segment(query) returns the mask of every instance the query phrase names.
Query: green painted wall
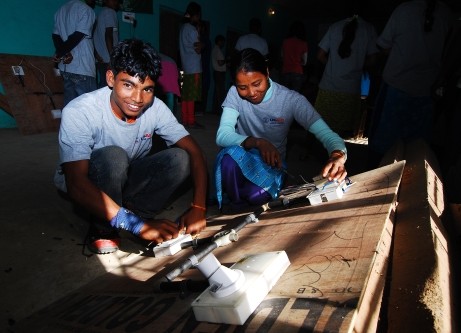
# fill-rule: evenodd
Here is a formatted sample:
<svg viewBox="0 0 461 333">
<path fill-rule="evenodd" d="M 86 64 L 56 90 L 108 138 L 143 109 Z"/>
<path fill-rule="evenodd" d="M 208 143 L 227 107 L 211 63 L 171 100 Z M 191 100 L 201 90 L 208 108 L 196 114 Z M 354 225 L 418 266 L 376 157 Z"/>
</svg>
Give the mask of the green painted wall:
<svg viewBox="0 0 461 333">
<path fill-rule="evenodd" d="M 68 0 L 44 0 L 38 1 L 2 0 L 2 9 L 0 13 L 1 30 L 0 37 L 0 53 L 46 56 L 51 56 L 54 50 L 51 38 L 54 12 Z M 249 19 L 254 16 L 260 17 L 263 22 L 263 35 L 271 43 L 279 43 L 288 28 L 289 23 L 293 17 L 288 13 L 277 12 L 276 17 L 268 17 L 267 12 L 269 1 L 259 0 L 204 0 L 198 1 L 202 6 L 202 19 L 210 21 L 210 35 L 214 36 L 219 33 L 224 34 L 229 27 L 246 33 Z M 153 46 L 158 47 L 159 39 L 159 14 L 161 6 L 183 14 L 189 0 L 152 0 L 154 4 L 154 14 L 135 13 L 138 23 L 135 30 L 129 23 L 121 22 L 121 13 L 119 13 L 120 19 L 120 38 L 136 37 L 150 42 Z M 96 12 L 100 9 L 96 7 Z"/>
</svg>

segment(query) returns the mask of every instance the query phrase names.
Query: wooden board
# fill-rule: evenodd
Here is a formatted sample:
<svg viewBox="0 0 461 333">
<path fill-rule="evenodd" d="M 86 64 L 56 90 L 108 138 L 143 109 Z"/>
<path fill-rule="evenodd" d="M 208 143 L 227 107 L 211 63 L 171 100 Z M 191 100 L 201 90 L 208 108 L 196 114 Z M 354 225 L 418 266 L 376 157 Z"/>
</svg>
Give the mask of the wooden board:
<svg viewBox="0 0 461 333">
<path fill-rule="evenodd" d="M 394 236 L 392 260 L 392 279 L 389 285 L 388 314 L 388 326 L 389 332 L 456 332 L 455 320 L 459 315 L 453 307 L 454 287 L 458 282 L 453 279 L 453 275 L 450 270 L 448 237 L 441 220 L 441 216 L 445 209 L 443 187 L 436 157 L 427 144 L 422 139 L 404 144 L 406 164 L 399 193 L 399 203 Z"/>
<path fill-rule="evenodd" d="M 198 296 L 199 292 L 171 293 L 158 292 L 158 283 L 166 273 L 191 254 L 188 249 L 173 257 L 157 258 L 141 256 L 128 265 L 107 274 L 40 311 L 15 326 L 17 332 L 236 332 L 294 332 L 303 331 L 328 332 L 375 331 L 377 323 L 391 242 L 397 194 L 405 163 L 399 162 L 351 177 L 355 183 L 341 199 L 317 206 L 296 206 L 278 211 L 266 212 L 260 218 L 259 223 L 249 225 L 239 232 L 240 240 L 213 252 L 223 265 L 231 265 L 247 254 L 278 250 L 286 250 L 291 264 L 273 289 L 243 326 L 234 326 L 197 322 L 189 305 Z M 237 216 L 229 221 L 229 217 L 221 216 L 209 221 L 209 228 L 200 236 L 206 236 L 241 221 L 244 216 Z M 204 279 L 196 270 L 189 270 L 182 278 Z"/>
<path fill-rule="evenodd" d="M 54 119 L 50 110 L 57 109 L 61 109 L 63 105 L 63 82 L 61 77 L 56 77 L 53 71 L 54 65 L 50 57 L 44 57 L 20 55 L 0 54 L 0 81 L 5 90 L 5 94 L 0 101 L 0 104 L 5 111 L 14 117 L 18 126 L 20 133 L 24 135 L 57 131 L 59 128 L 60 119 Z M 18 66 L 22 66 L 25 75 L 20 77 L 13 75 L 12 66 Z"/>
</svg>

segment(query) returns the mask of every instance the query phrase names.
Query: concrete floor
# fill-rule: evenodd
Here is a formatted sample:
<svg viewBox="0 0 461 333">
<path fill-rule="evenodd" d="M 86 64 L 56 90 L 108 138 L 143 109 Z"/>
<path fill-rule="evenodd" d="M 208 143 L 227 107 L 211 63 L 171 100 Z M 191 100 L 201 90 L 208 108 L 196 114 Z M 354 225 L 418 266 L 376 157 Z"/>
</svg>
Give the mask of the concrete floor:
<svg viewBox="0 0 461 333">
<path fill-rule="evenodd" d="M 107 255 L 82 255 L 83 242 L 87 229 L 86 219 L 75 212 L 71 203 L 59 196 L 53 184 L 53 175 L 58 158 L 57 133 L 47 133 L 22 137 L 17 129 L 0 129 L 0 180 L 0 218 L 2 230 L 0 234 L 1 267 L 0 282 L 1 290 L 0 315 L 0 331 L 13 332 L 15 323 L 57 300 L 107 272 L 121 266 L 127 265 L 144 252 L 145 248 L 130 237 L 123 239 L 120 251 Z M 307 155 L 305 134 L 301 129 L 292 133 L 292 142 L 296 142 L 289 150 L 289 171 L 295 175 L 301 174 L 306 178 L 311 178 L 317 174 L 321 166 L 321 161 L 313 155 Z M 219 120 L 217 115 L 206 115 L 196 119 L 205 125 L 206 129 L 190 130 L 192 134 L 206 152 L 210 171 L 217 151 L 214 139 Z M 349 152 L 348 171 L 351 176 L 366 171 L 366 145 L 358 144 L 348 144 Z M 190 193 L 185 193 L 161 215 L 173 219 L 190 204 Z M 208 216 L 219 214 L 217 207 L 209 207 Z"/>
</svg>

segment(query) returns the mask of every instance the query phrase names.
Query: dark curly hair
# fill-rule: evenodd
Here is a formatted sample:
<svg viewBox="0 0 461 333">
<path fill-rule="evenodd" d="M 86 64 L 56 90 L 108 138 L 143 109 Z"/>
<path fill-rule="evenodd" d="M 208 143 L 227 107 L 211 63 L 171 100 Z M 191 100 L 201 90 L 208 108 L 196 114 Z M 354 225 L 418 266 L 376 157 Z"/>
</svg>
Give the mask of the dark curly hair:
<svg viewBox="0 0 461 333">
<path fill-rule="evenodd" d="M 148 77 L 155 82 L 161 74 L 161 59 L 157 51 L 149 44 L 137 39 L 129 39 L 122 41 L 115 46 L 111 54 L 110 67 L 115 77 L 119 72 L 125 72 L 131 76 L 137 76 L 142 83 Z"/>
</svg>

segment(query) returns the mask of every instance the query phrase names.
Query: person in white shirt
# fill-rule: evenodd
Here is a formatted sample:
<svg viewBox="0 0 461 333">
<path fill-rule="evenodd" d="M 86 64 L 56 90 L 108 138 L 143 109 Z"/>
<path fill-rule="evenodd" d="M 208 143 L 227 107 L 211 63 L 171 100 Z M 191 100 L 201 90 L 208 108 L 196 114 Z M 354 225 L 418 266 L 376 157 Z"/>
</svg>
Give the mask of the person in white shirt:
<svg viewBox="0 0 461 333">
<path fill-rule="evenodd" d="M 215 39 L 215 45 L 212 51 L 212 60 L 213 74 L 214 84 L 213 107 L 212 112 L 222 114 L 221 105 L 224 100 L 226 94 L 225 90 L 226 70 L 227 70 L 226 61 L 222 49 L 225 43 L 225 37 L 222 35 L 217 35 Z"/>
<path fill-rule="evenodd" d="M 236 43 L 235 48 L 238 51 L 240 51 L 247 48 L 251 48 L 255 49 L 261 53 L 267 60 L 269 52 L 267 41 L 261 36 L 262 30 L 262 25 L 260 20 L 256 18 L 252 18 L 249 23 L 249 33 L 240 37 L 239 38 Z"/>
<path fill-rule="evenodd" d="M 377 45 L 387 57 L 386 63 L 382 75 L 382 81 L 374 109 L 371 132 L 369 138 L 370 165 L 377 165 L 384 154 L 399 140 L 407 141 L 419 138 L 431 143 L 434 120 L 434 102 L 431 89 L 441 68 L 444 45 L 455 18 L 450 8 L 441 1 L 433 0 L 413 0 L 402 3 L 394 10 L 377 40 Z"/>
<path fill-rule="evenodd" d="M 93 41 L 93 31 L 96 15 L 94 11 L 95 4 L 95 0 L 70 0 L 60 7 L 56 12 L 54 16 L 54 26 L 52 34 L 52 38 L 55 49 L 55 53 L 52 60 L 57 64 L 64 82 L 64 106 L 73 99 L 84 93 L 92 91 L 96 89 L 96 71 Z"/>
<path fill-rule="evenodd" d="M 98 77 L 97 83 L 99 88 L 107 85 L 106 78 L 106 73 L 109 65 L 110 57 L 113 47 L 119 42 L 117 12 L 119 9 L 119 0 L 104 0 L 103 3 L 104 6 L 101 10 L 97 18 L 94 36 L 94 44 L 96 52 L 96 59 L 97 61 L 96 65 Z"/>
</svg>

